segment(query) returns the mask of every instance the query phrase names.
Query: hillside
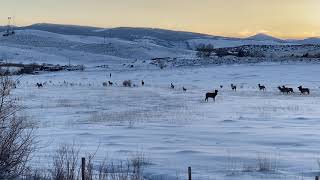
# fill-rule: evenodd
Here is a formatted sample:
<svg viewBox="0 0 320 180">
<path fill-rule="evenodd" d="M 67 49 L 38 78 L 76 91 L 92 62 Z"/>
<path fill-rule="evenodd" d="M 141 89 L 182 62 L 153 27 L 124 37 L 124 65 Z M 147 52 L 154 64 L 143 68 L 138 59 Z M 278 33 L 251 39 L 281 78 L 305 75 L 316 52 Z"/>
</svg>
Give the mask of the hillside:
<svg viewBox="0 0 320 180">
<path fill-rule="evenodd" d="M 129 62 L 136 59 L 142 60 L 146 60 L 159 57 L 165 57 L 169 56 L 171 57 L 189 55 L 194 52 L 183 49 L 169 48 L 162 46 L 160 46 L 148 40 L 132 41 L 124 40 L 116 38 L 104 38 L 96 36 L 66 35 L 37 30 L 17 30 L 16 35 L 8 37 L 0 37 L 0 54 L 6 57 L 2 57 L 13 61 L 26 63 L 35 62 L 55 63 L 64 64 L 70 60 L 75 63 L 79 64 L 92 65 L 111 64 L 113 63 L 118 65 Z"/>
<path fill-rule="evenodd" d="M 216 48 L 229 48 L 245 46 L 255 46 L 250 50 L 257 51 L 263 51 L 264 47 L 268 46 L 268 50 L 264 53 L 264 57 L 275 57 L 296 54 L 297 50 L 292 54 L 291 49 L 297 49 L 303 54 L 308 53 L 311 49 L 307 46 L 298 46 L 306 44 L 316 44 L 320 43 L 319 38 L 311 38 L 303 40 L 283 40 L 264 34 L 259 34 L 246 38 L 234 38 L 215 36 L 197 33 L 159 29 L 122 27 L 116 28 L 103 28 L 82 26 L 49 24 L 35 24 L 30 26 L 16 28 L 16 35 L 7 37 L 0 36 L 0 59 L 13 62 L 24 63 L 39 63 L 66 64 L 70 61 L 74 64 L 83 64 L 87 66 L 108 65 L 111 67 L 116 67 L 129 66 L 130 63 L 137 62 L 135 66 L 144 65 L 145 62 L 155 58 L 162 58 L 197 59 L 195 49 L 201 44 L 211 44 Z M 4 31 L 6 27 L 0 27 L 0 31 Z M 317 46 L 316 53 L 318 53 Z"/>
</svg>

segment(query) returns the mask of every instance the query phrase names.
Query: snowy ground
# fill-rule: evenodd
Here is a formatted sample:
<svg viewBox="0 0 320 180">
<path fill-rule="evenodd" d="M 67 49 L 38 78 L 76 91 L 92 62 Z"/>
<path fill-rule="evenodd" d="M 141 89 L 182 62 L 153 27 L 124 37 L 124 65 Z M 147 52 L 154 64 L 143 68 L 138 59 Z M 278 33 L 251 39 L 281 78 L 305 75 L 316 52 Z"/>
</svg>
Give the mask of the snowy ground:
<svg viewBox="0 0 320 180">
<path fill-rule="evenodd" d="M 98 146 L 97 158 L 102 159 L 106 156 L 117 159 L 127 157 L 137 152 L 144 152 L 153 164 L 146 169 L 146 174 L 154 178 L 163 175 L 167 178 L 185 177 L 187 167 L 192 166 L 195 179 L 303 179 L 311 179 L 320 170 L 317 163 L 319 157 L 320 101 L 320 78 L 319 64 L 280 65 L 276 64 L 258 64 L 256 65 L 238 65 L 180 68 L 163 70 L 113 71 L 111 81 L 116 82 L 119 86 L 109 87 L 103 87 L 101 82 L 111 80 L 108 76 L 110 72 L 94 69 L 89 69 L 84 72 L 65 72 L 45 74 L 34 76 L 24 76 L 21 80 L 22 84 L 14 91 L 14 95 L 21 97 L 21 103 L 26 106 L 25 113 L 39 122 L 38 136 L 44 148 L 40 149 L 33 161 L 45 163 L 49 156 L 58 148 L 58 144 L 65 142 L 70 143 L 76 142 L 85 152 L 95 152 Z M 301 85 L 311 88 L 311 96 L 302 96 L 297 93 L 293 95 L 283 95 L 278 92 L 276 86 L 285 84 L 295 88 Z M 272 164 L 271 172 L 260 172 L 256 170 L 258 158 L 264 158 Z M 121 87 L 121 82 L 126 79 L 130 79 L 140 86 L 141 79 L 146 82 L 146 87 L 127 88 Z M 215 101 L 204 102 L 205 93 L 215 88 L 219 89 L 220 93 Z M 258 92 L 257 87 L 258 82 L 267 86 L 267 92 Z M 49 84 L 42 89 L 34 87 L 35 82 L 45 82 Z M 232 92 L 229 87 L 232 82 L 240 87 L 237 92 Z M 175 91 L 168 88 L 171 82 L 176 85 Z M 66 85 L 62 82 L 74 83 L 74 86 Z M 188 88 L 187 92 L 182 92 L 182 86 Z M 225 85 L 223 89 L 217 88 L 221 85 Z"/>
</svg>

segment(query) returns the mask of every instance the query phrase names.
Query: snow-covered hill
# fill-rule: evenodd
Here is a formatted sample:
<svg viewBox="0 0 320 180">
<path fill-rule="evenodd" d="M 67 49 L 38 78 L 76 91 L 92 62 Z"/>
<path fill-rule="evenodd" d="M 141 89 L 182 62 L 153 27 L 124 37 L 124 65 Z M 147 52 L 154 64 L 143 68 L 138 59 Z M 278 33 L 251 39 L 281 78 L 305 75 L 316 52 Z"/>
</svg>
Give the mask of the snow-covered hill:
<svg viewBox="0 0 320 180">
<path fill-rule="evenodd" d="M 320 39 L 316 38 L 311 38 L 303 40 L 283 40 L 264 34 L 259 34 L 246 38 L 231 38 L 188 32 L 146 28 L 131 28 L 127 27 L 113 28 L 104 28 L 81 26 L 50 24 L 34 24 L 34 25 L 23 27 L 17 27 L 15 35 L 7 37 L 0 36 L 0 60 L 25 63 L 38 63 L 65 64 L 70 61 L 74 64 L 83 64 L 87 66 L 105 65 L 120 66 L 127 65 L 134 61 L 144 62 L 156 58 L 163 58 L 167 57 L 174 58 L 194 58 L 196 53 L 195 50 L 200 44 L 212 44 L 215 48 L 236 47 L 247 45 L 256 45 L 260 46 L 264 45 L 273 46 L 282 46 L 306 44 L 316 44 L 320 43 Z M 0 31 L 4 31 L 6 27 L 0 27 Z M 285 52 L 287 55 L 291 52 Z M 302 52 L 309 52 L 307 50 Z"/>
<path fill-rule="evenodd" d="M 152 41 L 146 39 L 137 41 L 132 41 L 115 38 L 106 38 L 95 36 L 71 35 L 65 35 L 38 30 L 28 30 L 17 30 L 16 35 L 7 37 L 0 36 L 0 58 L 12 61 L 26 63 L 34 62 L 43 63 L 43 62 L 55 64 L 66 64 L 70 59 L 73 63 L 80 64 L 91 65 L 112 64 L 112 63 L 120 65 L 137 59 L 142 60 L 149 60 L 153 58 L 164 57 L 171 57 L 191 55 L 195 52 L 184 49 L 174 48 L 170 48 L 158 45 Z"/>
<path fill-rule="evenodd" d="M 296 42 L 300 44 L 320 44 L 320 38 L 318 37 L 312 37 L 310 38 L 309 38 L 301 40 L 297 40 Z"/>
<path fill-rule="evenodd" d="M 158 39 L 170 41 L 181 41 L 201 37 L 205 37 L 209 35 L 204 34 L 188 32 L 178 31 L 167 30 L 163 29 L 149 28 L 135 28 L 129 27 L 107 28 L 89 27 L 85 26 L 67 25 L 52 24 L 40 23 L 41 24 L 36 24 L 29 26 L 19 28 L 20 30 L 31 29 L 44 31 L 68 35 L 74 35 L 93 36 L 106 37 L 123 39 L 127 40 L 131 40 L 147 38 Z"/>
<path fill-rule="evenodd" d="M 293 45 L 297 43 L 282 42 L 269 40 L 261 41 L 263 40 L 245 39 L 225 38 L 214 38 L 216 39 L 210 38 L 199 38 L 197 39 L 192 39 L 188 41 L 189 44 L 193 49 L 200 44 L 210 44 L 214 45 L 215 48 L 234 47 L 236 47 L 246 45 Z"/>
</svg>

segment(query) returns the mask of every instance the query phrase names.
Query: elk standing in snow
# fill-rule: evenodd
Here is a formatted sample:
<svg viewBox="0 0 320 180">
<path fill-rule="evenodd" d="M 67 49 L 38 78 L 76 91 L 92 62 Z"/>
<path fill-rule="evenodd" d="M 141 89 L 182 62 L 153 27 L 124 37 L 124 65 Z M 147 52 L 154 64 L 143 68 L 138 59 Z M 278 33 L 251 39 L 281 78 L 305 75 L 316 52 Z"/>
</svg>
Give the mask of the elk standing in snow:
<svg viewBox="0 0 320 180">
<path fill-rule="evenodd" d="M 206 93 L 206 97 L 205 100 L 207 103 L 209 98 L 213 98 L 214 102 L 215 100 L 215 99 L 218 93 L 218 89 L 217 91 L 216 89 L 214 93 Z"/>
<path fill-rule="evenodd" d="M 183 91 L 186 92 L 188 90 L 184 87 L 183 86 Z"/>
<path fill-rule="evenodd" d="M 309 88 L 304 88 L 301 86 L 298 87 L 298 88 L 302 95 L 303 94 L 308 94 L 309 96 L 310 92 Z"/>
<path fill-rule="evenodd" d="M 266 89 L 267 88 L 263 85 L 259 84 L 258 85 L 260 91 L 265 91 Z"/>
<path fill-rule="evenodd" d="M 231 88 L 234 92 L 235 91 L 237 90 L 237 86 L 236 86 L 233 84 L 231 84 Z"/>
</svg>

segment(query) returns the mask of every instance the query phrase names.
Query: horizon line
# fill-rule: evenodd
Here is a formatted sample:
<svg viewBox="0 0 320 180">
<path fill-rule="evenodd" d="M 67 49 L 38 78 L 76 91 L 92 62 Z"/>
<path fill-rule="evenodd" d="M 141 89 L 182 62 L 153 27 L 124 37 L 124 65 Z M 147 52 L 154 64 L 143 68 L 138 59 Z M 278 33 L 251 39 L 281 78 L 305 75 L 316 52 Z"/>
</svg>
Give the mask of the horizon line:
<svg viewBox="0 0 320 180">
<path fill-rule="evenodd" d="M 15 27 L 21 28 L 35 25 L 40 24 L 54 25 L 69 26 L 87 27 L 91 28 L 106 29 L 125 28 L 132 28 L 151 29 L 155 29 L 172 31 L 190 33 L 200 34 L 209 36 L 213 36 L 225 38 L 238 38 L 242 39 L 249 38 L 253 36 L 261 34 L 265 35 L 281 40 L 301 40 L 311 38 L 320 38 L 320 36 L 281 36 L 275 35 L 269 32 L 254 32 L 250 33 L 247 35 L 231 35 L 216 33 L 217 34 L 209 33 L 192 31 L 180 29 L 170 28 L 153 27 L 143 26 L 122 26 L 104 27 L 92 25 L 79 24 L 75 24 L 69 23 L 71 24 L 61 23 L 39 22 L 40 23 L 34 23 L 25 25 L 21 25 L 17 26 L 18 25 L 12 25 Z M 0 27 L 5 27 L 8 25 L 0 25 Z"/>
</svg>

